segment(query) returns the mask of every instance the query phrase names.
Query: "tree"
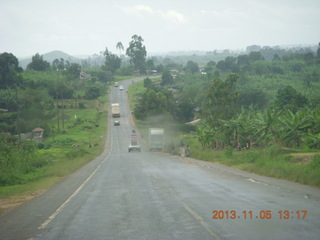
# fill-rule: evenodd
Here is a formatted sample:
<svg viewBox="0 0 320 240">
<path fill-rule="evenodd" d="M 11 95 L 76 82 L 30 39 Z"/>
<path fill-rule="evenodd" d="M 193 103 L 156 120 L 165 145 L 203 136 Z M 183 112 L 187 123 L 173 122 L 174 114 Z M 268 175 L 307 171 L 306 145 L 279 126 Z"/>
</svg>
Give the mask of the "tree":
<svg viewBox="0 0 320 240">
<path fill-rule="evenodd" d="M 301 108 L 307 104 L 308 103 L 308 99 L 300 93 L 296 91 L 293 87 L 289 86 L 286 86 L 278 91 L 278 93 L 276 97 L 276 105 L 281 109 L 288 109 L 294 112 L 295 112 L 300 108 Z"/>
<path fill-rule="evenodd" d="M 145 78 L 144 81 L 144 87 L 149 89 L 153 87 L 153 84 L 150 78 Z"/>
<path fill-rule="evenodd" d="M 152 70 L 156 68 L 155 67 L 153 59 L 148 59 L 146 62 L 146 66 L 148 70 Z"/>
<path fill-rule="evenodd" d="M 253 90 L 249 89 L 244 92 L 240 93 L 238 98 L 237 100 L 237 104 L 240 108 L 241 106 L 248 107 L 251 105 L 255 105 L 258 109 L 262 109 L 267 105 L 268 101 L 266 93 L 261 90 Z"/>
<path fill-rule="evenodd" d="M 277 143 L 279 138 L 279 129 L 278 122 L 279 116 L 282 112 L 275 109 L 270 108 L 268 109 L 267 109 L 262 112 L 257 112 L 255 119 L 254 118 L 256 131 L 254 134 L 255 140 L 264 144 L 265 145 L 267 145 L 273 142 L 273 143 Z"/>
<path fill-rule="evenodd" d="M 126 51 L 126 56 L 127 54 L 130 58 L 130 62 L 134 65 L 135 69 L 139 71 L 140 73 L 144 73 L 146 69 L 145 65 L 146 57 L 147 53 L 146 48 L 143 44 L 143 40 L 144 41 L 141 36 L 135 35 L 133 35 L 132 38 L 131 43 L 130 41 L 129 46 Z"/>
<path fill-rule="evenodd" d="M 214 125 L 215 124 L 219 124 L 219 119 L 226 120 L 231 118 L 235 112 L 235 103 L 238 96 L 238 92 L 236 92 L 235 87 L 236 87 L 236 83 L 239 77 L 235 74 L 230 74 L 225 81 L 219 78 L 215 78 L 212 83 L 207 94 L 206 102 L 203 108 L 203 117 L 207 119 L 207 121 Z"/>
<path fill-rule="evenodd" d="M 185 68 L 187 72 L 189 72 L 193 74 L 199 71 L 199 69 L 198 64 L 190 60 L 189 60 L 186 65 L 186 68 Z"/>
<path fill-rule="evenodd" d="M 169 70 L 165 70 L 162 75 L 161 79 L 162 79 L 160 84 L 163 86 L 165 85 L 169 85 L 173 83 L 173 76 L 171 75 Z"/>
<path fill-rule="evenodd" d="M 317 60 L 317 63 L 320 64 L 320 42 L 319 42 L 317 51 L 316 56 Z"/>
<path fill-rule="evenodd" d="M 285 142 L 287 146 L 295 146 L 300 147 L 302 142 L 302 138 L 307 132 L 306 128 L 307 129 L 310 125 L 311 124 L 309 115 L 302 111 L 295 113 L 289 110 L 287 110 L 279 119 L 280 122 L 282 127 L 281 131 L 282 135 L 281 136 L 282 138 Z"/>
<path fill-rule="evenodd" d="M 208 73 L 209 72 L 215 69 L 213 68 L 216 66 L 216 62 L 212 60 L 210 61 L 206 64 L 206 65 L 204 69 L 204 71 Z"/>
<path fill-rule="evenodd" d="M 38 71 L 45 71 L 50 70 L 50 63 L 44 60 L 42 55 L 40 56 L 38 52 L 37 54 L 32 57 L 32 62 L 27 65 L 27 69 L 32 69 Z"/>
<path fill-rule="evenodd" d="M 121 50 L 125 50 L 124 49 L 122 42 L 118 42 L 116 46 L 116 49 L 120 50 L 119 51 L 119 57 L 121 57 Z"/>
<path fill-rule="evenodd" d="M 261 60 L 265 60 L 264 59 L 262 55 L 261 52 L 253 52 L 255 51 L 249 53 L 249 60 L 252 62 Z"/>
<path fill-rule="evenodd" d="M 106 48 L 104 52 L 103 53 L 105 57 L 105 70 L 110 71 L 111 71 L 113 75 L 121 66 L 121 60 L 117 55 L 113 54 Z"/>
<path fill-rule="evenodd" d="M 70 80 L 74 80 L 79 78 L 81 69 L 81 66 L 80 65 L 76 63 L 73 63 L 69 65 L 66 70 L 68 79 Z"/>
<path fill-rule="evenodd" d="M 217 68 L 221 70 L 222 71 L 228 71 L 235 72 L 239 72 L 239 67 L 236 63 L 236 61 L 237 59 L 231 56 L 229 56 L 224 59 L 226 60 L 222 60 L 217 63 Z"/>
<path fill-rule="evenodd" d="M 85 98 L 90 100 L 95 99 L 102 95 L 103 89 L 101 89 L 101 86 L 95 85 L 93 85 L 86 89 L 85 96 Z"/>
<path fill-rule="evenodd" d="M 55 70 L 65 70 L 65 62 L 63 58 L 59 58 L 61 59 L 55 59 L 52 63 L 52 69 Z"/>
<path fill-rule="evenodd" d="M 6 89 L 9 87 L 15 86 L 15 84 L 17 84 L 21 82 L 21 78 L 18 73 L 22 72 L 23 71 L 21 67 L 19 67 L 19 63 L 18 60 L 13 54 L 4 52 L 6 53 L 4 53 L 0 54 L 0 89 Z"/>
</svg>

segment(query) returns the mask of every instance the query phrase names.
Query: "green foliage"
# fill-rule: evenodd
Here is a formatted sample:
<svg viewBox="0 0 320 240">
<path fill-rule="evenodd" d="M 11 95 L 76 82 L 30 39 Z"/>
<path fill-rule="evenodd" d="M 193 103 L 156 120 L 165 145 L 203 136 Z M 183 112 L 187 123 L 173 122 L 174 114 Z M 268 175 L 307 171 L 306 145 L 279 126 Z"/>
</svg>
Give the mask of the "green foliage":
<svg viewBox="0 0 320 240">
<path fill-rule="evenodd" d="M 173 84 L 173 76 L 171 75 L 169 70 L 165 70 L 162 74 L 161 80 L 161 84 L 162 86 L 166 85 L 170 85 Z"/>
<path fill-rule="evenodd" d="M 48 164 L 47 159 L 37 154 L 36 144 L 30 141 L 20 141 L 8 134 L 0 135 L 0 152 L 3 152 L 0 156 L 0 186 L 23 183 L 23 175 L 31 172 L 35 172 L 37 168 L 43 167 Z"/>
<path fill-rule="evenodd" d="M 103 54 L 104 54 L 105 58 L 105 66 L 103 67 L 106 71 L 110 71 L 113 75 L 121 66 L 121 60 L 117 55 L 113 54 L 106 48 Z M 122 47 L 123 49 L 123 46 Z"/>
<path fill-rule="evenodd" d="M 28 64 L 27 69 L 32 70 L 30 69 L 37 71 L 46 71 L 50 70 L 50 63 L 44 60 L 43 61 L 43 56 L 38 53 L 32 57 L 32 62 Z"/>
<path fill-rule="evenodd" d="M 193 61 L 189 60 L 187 63 L 185 68 L 186 72 L 188 72 L 192 74 L 193 74 L 199 71 L 199 68 L 197 63 Z"/>
<path fill-rule="evenodd" d="M 224 81 L 219 78 L 215 78 L 212 83 L 207 94 L 207 98 L 205 106 L 202 109 L 202 113 L 203 117 L 207 119 L 208 122 L 211 122 L 211 124 L 218 124 L 219 119 L 229 119 L 233 116 L 234 112 L 234 105 L 237 98 L 238 94 L 235 89 L 236 83 L 239 76 L 232 74 L 227 77 L 228 78 Z"/>
<path fill-rule="evenodd" d="M 295 89 L 290 86 L 286 86 L 278 91 L 278 95 L 275 97 L 277 98 L 275 104 L 281 109 L 288 109 L 295 112 L 299 109 L 300 109 L 307 105 L 308 101 L 308 99 L 300 93 L 298 93 Z"/>
<path fill-rule="evenodd" d="M 149 88 L 153 88 L 154 86 L 150 78 L 145 78 L 143 82 L 144 83 L 144 87 L 148 89 Z"/>
<path fill-rule="evenodd" d="M 134 66 L 130 65 L 125 65 L 127 66 L 123 66 L 116 71 L 116 74 L 122 76 L 131 76 L 134 72 Z"/>
<path fill-rule="evenodd" d="M 90 100 L 98 98 L 106 93 L 106 87 L 104 85 L 96 83 L 97 84 L 91 84 L 91 85 L 87 87 L 85 94 L 85 98 Z"/>
<path fill-rule="evenodd" d="M 224 147 L 225 145 L 240 149 L 245 148 L 249 148 L 253 145 L 257 147 L 267 147 L 272 143 L 281 146 L 301 148 L 304 144 L 311 148 L 319 148 L 319 137 L 320 131 L 318 113 L 319 115 L 319 109 L 316 111 L 299 111 L 295 113 L 289 110 L 283 111 L 276 109 L 269 109 L 261 111 L 257 111 L 253 109 L 245 109 L 243 108 L 239 114 L 228 120 L 220 120 L 220 124 L 213 127 L 209 124 L 197 125 L 198 135 L 204 145 L 209 145 L 210 142 L 218 148 Z M 216 145 L 218 141 L 219 146 Z"/>
<path fill-rule="evenodd" d="M 149 116 L 159 115 L 166 112 L 167 108 L 167 99 L 165 95 L 161 92 L 156 92 L 155 90 L 151 89 L 149 90 L 147 90 L 147 91 L 141 98 L 138 105 L 136 105 L 134 112 L 136 118 L 139 119 L 145 119 Z"/>
<path fill-rule="evenodd" d="M 13 54 L 4 52 L 6 53 L 4 53 L 0 54 L 0 89 L 7 89 L 11 87 L 15 87 L 16 85 L 20 84 L 22 79 L 21 78 L 19 74 L 21 71 L 22 73 L 22 69 L 19 65 L 18 60 Z"/>
<path fill-rule="evenodd" d="M 309 162 L 309 167 L 312 169 L 320 170 L 320 154 L 316 154 L 318 155 L 315 155 L 310 163 Z"/>
<path fill-rule="evenodd" d="M 146 63 L 146 57 L 147 53 L 146 48 L 143 44 L 143 40 L 144 41 L 141 36 L 135 35 L 133 35 L 128 47 L 126 51 L 126 54 L 130 57 L 130 61 L 133 65 L 137 71 L 138 70 L 140 73 L 144 73 L 146 70 L 145 61 Z"/>
<path fill-rule="evenodd" d="M 55 59 L 52 63 L 52 70 L 57 70 L 57 71 L 61 70 L 65 70 L 69 63 L 70 62 L 66 62 L 66 64 L 63 58 L 59 58 L 61 59 Z"/>
<path fill-rule="evenodd" d="M 81 66 L 79 64 L 73 63 L 69 65 L 66 69 L 66 74 L 68 79 L 70 80 L 74 80 L 79 79 L 81 70 Z"/>
<path fill-rule="evenodd" d="M 96 78 L 97 80 L 98 81 L 102 83 L 109 83 L 114 80 L 113 76 L 111 71 L 107 71 L 102 69 L 95 69 L 88 72 L 90 73 L 92 78 Z"/>
<path fill-rule="evenodd" d="M 225 148 L 224 153 L 226 157 L 232 157 L 233 153 L 233 148 L 230 146 L 229 146 Z"/>
<path fill-rule="evenodd" d="M 243 92 L 239 93 L 239 95 L 236 101 L 236 104 L 238 108 L 245 107 L 255 106 L 258 109 L 264 109 L 268 104 L 268 98 L 266 94 L 266 93 L 261 90 L 248 89 L 250 90 Z"/>
</svg>

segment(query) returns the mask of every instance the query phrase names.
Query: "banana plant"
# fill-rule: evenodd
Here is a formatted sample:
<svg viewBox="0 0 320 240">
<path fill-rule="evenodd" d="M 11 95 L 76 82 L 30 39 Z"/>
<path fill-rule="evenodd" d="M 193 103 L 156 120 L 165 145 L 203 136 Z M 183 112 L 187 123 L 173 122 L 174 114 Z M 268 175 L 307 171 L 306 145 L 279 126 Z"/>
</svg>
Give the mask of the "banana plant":
<svg viewBox="0 0 320 240">
<path fill-rule="evenodd" d="M 290 110 L 286 110 L 281 116 L 278 121 L 281 123 L 281 138 L 287 146 L 294 145 L 298 147 L 300 147 L 302 143 L 302 140 L 303 136 L 307 134 L 307 131 L 311 124 L 310 117 L 311 116 L 307 114 L 303 111 L 301 111 L 294 113 Z"/>
</svg>

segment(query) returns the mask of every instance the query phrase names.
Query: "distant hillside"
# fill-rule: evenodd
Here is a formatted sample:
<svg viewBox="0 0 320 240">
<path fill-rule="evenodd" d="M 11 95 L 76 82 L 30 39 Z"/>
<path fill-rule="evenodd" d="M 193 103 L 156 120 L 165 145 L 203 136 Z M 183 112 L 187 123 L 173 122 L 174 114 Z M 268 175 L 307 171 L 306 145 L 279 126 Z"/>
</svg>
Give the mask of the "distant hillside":
<svg viewBox="0 0 320 240">
<path fill-rule="evenodd" d="M 71 63 L 80 63 L 81 61 L 81 59 L 74 57 L 64 52 L 58 50 L 47 53 L 43 54 L 42 55 L 44 60 L 49 62 L 51 64 L 55 59 L 59 59 L 62 58 L 66 61 L 68 61 Z M 25 69 L 26 69 L 27 65 L 32 61 L 32 57 L 28 58 L 22 59 L 19 59 L 19 66 L 20 66 Z"/>
</svg>

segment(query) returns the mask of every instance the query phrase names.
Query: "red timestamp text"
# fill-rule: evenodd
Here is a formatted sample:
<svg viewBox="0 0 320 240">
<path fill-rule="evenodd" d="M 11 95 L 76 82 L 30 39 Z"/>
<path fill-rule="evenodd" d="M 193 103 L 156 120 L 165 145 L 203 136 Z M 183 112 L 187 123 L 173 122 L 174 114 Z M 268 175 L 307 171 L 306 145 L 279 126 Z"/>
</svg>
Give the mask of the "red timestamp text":
<svg viewBox="0 0 320 240">
<path fill-rule="evenodd" d="M 305 219 L 307 216 L 308 211 L 306 210 L 296 210 L 292 211 L 288 210 L 281 210 L 277 211 L 265 210 L 256 211 L 250 210 L 239 211 L 233 210 L 216 210 L 212 211 L 213 214 L 212 219 L 221 219 L 219 220 L 226 219 L 275 219 L 273 218 L 282 219 Z"/>
</svg>

